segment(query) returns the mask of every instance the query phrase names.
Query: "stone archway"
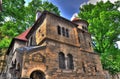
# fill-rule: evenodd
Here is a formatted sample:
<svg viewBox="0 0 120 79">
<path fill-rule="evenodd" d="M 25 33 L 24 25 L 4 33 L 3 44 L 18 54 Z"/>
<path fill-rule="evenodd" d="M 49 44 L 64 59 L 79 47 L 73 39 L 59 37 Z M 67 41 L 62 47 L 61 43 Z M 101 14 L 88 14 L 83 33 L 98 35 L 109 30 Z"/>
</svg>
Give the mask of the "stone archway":
<svg viewBox="0 0 120 79">
<path fill-rule="evenodd" d="M 36 70 L 37 71 L 33 71 L 30 76 L 31 79 L 46 79 L 45 76 L 45 75 L 42 71 Z"/>
</svg>

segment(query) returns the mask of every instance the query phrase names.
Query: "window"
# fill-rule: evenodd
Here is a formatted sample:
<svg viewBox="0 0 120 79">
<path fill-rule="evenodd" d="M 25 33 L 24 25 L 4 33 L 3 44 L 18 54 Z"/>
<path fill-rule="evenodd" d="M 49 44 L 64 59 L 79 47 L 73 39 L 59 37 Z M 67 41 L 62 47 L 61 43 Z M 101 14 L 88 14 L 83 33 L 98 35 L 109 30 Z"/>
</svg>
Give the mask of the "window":
<svg viewBox="0 0 120 79">
<path fill-rule="evenodd" d="M 66 29 L 66 37 L 69 37 L 69 31 L 70 30 Z"/>
<path fill-rule="evenodd" d="M 59 68 L 64 69 L 65 69 L 65 58 L 64 53 L 60 52 L 59 55 Z"/>
<path fill-rule="evenodd" d="M 82 67 L 84 72 L 86 72 L 84 63 L 82 61 Z"/>
<path fill-rule="evenodd" d="M 58 33 L 60 36 L 61 34 L 61 27 L 59 26 L 57 27 Z"/>
<path fill-rule="evenodd" d="M 91 43 L 89 41 L 89 45 L 91 48 Z"/>
<path fill-rule="evenodd" d="M 16 67 L 16 58 L 13 64 L 13 67 Z"/>
<path fill-rule="evenodd" d="M 65 29 L 66 28 L 62 27 L 62 33 L 64 37 L 65 35 Z"/>
<path fill-rule="evenodd" d="M 69 30 L 64 28 L 64 27 L 57 26 L 57 30 L 59 35 L 63 35 L 64 36 L 69 37 Z"/>
<path fill-rule="evenodd" d="M 94 69 L 95 67 L 95 72 L 97 72 L 97 67 L 95 65 Z"/>
<path fill-rule="evenodd" d="M 79 38 L 81 38 L 79 33 L 78 38 L 79 43 L 81 43 L 81 39 Z"/>
<path fill-rule="evenodd" d="M 73 62 L 73 56 L 70 54 L 68 54 L 67 57 L 67 65 L 68 69 L 74 69 Z"/>
<path fill-rule="evenodd" d="M 31 37 L 30 40 L 30 47 L 32 45 L 33 37 Z"/>
</svg>

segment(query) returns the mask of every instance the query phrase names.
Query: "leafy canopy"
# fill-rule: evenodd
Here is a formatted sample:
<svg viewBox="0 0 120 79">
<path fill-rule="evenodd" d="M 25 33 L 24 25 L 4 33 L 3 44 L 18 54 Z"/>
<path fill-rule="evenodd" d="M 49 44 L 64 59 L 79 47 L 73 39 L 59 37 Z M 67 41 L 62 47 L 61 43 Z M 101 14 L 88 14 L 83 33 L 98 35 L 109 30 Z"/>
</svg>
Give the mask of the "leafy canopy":
<svg viewBox="0 0 120 79">
<path fill-rule="evenodd" d="M 118 11 L 118 7 L 120 7 L 120 4 L 117 3 L 120 3 L 120 1 L 119 1 L 115 3 L 114 4 L 109 1 L 105 2 L 105 3 L 102 1 L 98 2 L 97 1 L 96 5 L 91 4 L 83 5 L 80 9 L 79 15 L 78 13 L 79 18 L 86 20 L 89 22 L 89 31 L 92 35 L 92 38 L 94 46 L 95 51 L 99 53 L 101 56 L 102 63 L 105 70 L 106 69 L 108 70 L 112 73 L 110 74 L 114 74 L 120 71 L 120 51 L 117 46 L 116 42 L 120 40 L 119 36 L 120 34 L 120 11 Z"/>
<path fill-rule="evenodd" d="M 54 13 L 58 15 L 60 14 L 60 12 L 56 6 L 51 3 L 44 1 L 43 3 L 42 0 L 33 0 L 27 5 L 29 6 L 25 6 L 25 0 L 3 0 L 2 6 L 3 10 L 4 11 L 0 12 L 0 49 L 5 48 L 7 48 L 9 46 L 11 39 L 27 29 L 28 28 L 34 24 L 35 20 L 35 15 L 37 10 L 43 11 L 46 10 Z"/>
</svg>

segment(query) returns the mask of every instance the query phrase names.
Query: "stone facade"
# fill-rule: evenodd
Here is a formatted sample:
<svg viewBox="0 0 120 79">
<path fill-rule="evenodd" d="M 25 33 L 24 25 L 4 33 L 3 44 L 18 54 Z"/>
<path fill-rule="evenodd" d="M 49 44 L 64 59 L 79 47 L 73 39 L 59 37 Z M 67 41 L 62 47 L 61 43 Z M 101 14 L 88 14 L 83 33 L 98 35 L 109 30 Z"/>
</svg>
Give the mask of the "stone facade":
<svg viewBox="0 0 120 79">
<path fill-rule="evenodd" d="M 32 27 L 28 33 L 23 37 L 27 39 L 28 40 L 20 40 L 20 38 L 18 43 L 18 41 L 13 43 L 15 45 L 12 45 L 7 53 L 7 61 L 9 61 L 7 64 L 6 71 L 7 75 L 7 79 L 16 78 L 23 78 L 42 79 L 105 79 L 105 78 L 102 67 L 99 57 L 93 50 L 91 40 L 91 36 L 88 32 L 87 30 L 88 24 L 86 21 L 78 19 L 76 20 L 70 21 L 63 18 L 52 13 L 44 11 Z"/>
</svg>

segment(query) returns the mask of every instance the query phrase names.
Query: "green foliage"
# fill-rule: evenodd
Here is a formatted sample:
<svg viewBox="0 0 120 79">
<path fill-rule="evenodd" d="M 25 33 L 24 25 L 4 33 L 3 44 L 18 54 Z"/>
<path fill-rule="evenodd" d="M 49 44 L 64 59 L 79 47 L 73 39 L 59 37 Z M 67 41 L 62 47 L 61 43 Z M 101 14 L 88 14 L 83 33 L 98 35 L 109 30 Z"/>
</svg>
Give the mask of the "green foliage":
<svg viewBox="0 0 120 79">
<path fill-rule="evenodd" d="M 120 53 L 119 55 L 120 50 L 117 48 L 116 43 L 116 42 L 120 40 L 120 38 L 118 37 L 120 34 L 120 11 L 118 11 L 118 6 L 119 8 L 120 4 L 118 4 L 119 1 L 114 4 L 112 4 L 112 3 L 108 1 L 104 3 L 105 2 L 101 1 L 96 4 L 97 5 L 89 4 L 85 5 L 80 8 L 80 12 L 79 12 L 78 16 L 83 19 L 88 21 L 89 23 L 89 32 L 92 34 L 94 46 L 95 51 L 99 53 L 101 56 L 102 63 L 104 68 L 105 69 L 109 70 L 111 74 L 116 74 L 114 73 L 120 72 Z"/>
<path fill-rule="evenodd" d="M 119 71 L 120 73 L 120 66 L 119 68 L 120 64 L 120 56 L 119 52 L 120 54 L 120 49 L 114 48 L 114 47 L 110 49 L 104 53 L 101 54 L 101 59 L 103 66 L 104 69 L 109 70 L 110 73 L 113 74 L 113 75 L 118 73 Z"/>
<path fill-rule="evenodd" d="M 42 2 L 42 0 L 33 0 L 27 5 L 29 6 L 25 6 L 25 0 L 3 0 L 3 5 L 2 3 L 3 10 L 4 11 L 0 12 L 0 49 L 8 47 L 12 38 L 16 36 L 27 29 L 28 28 L 34 24 L 35 20 L 35 15 L 37 10 L 43 11 L 46 10 L 54 13 L 58 15 L 60 14 L 60 12 L 56 6 L 51 3 L 44 1 L 46 2 Z"/>
</svg>

